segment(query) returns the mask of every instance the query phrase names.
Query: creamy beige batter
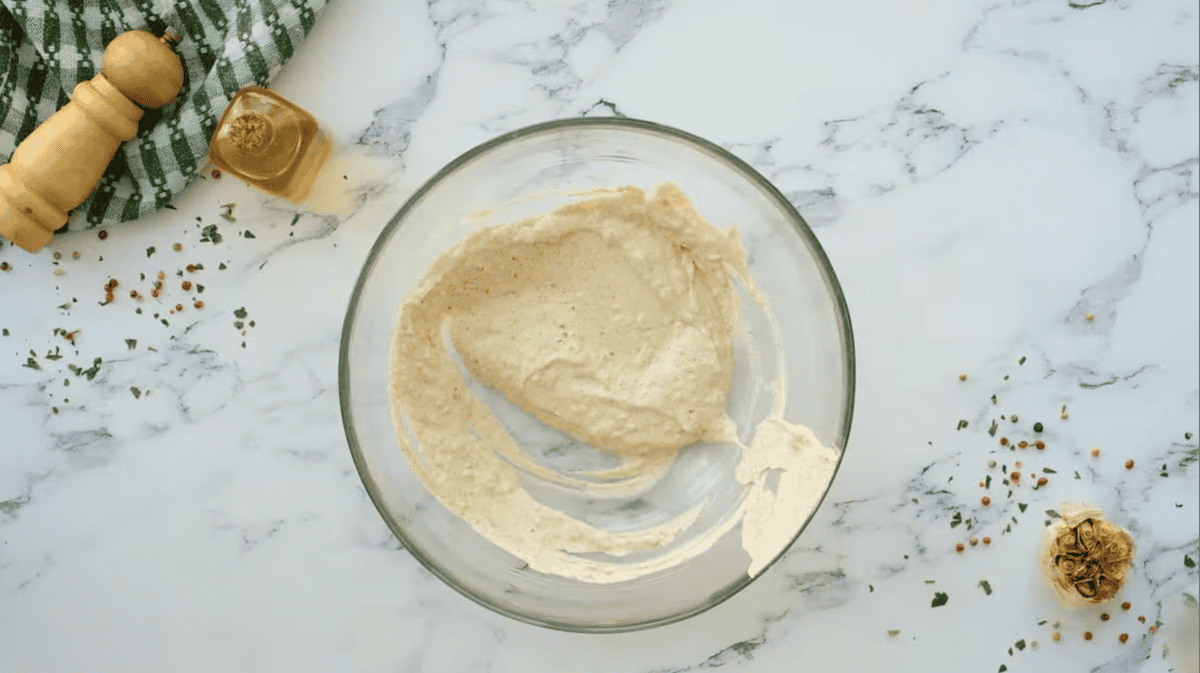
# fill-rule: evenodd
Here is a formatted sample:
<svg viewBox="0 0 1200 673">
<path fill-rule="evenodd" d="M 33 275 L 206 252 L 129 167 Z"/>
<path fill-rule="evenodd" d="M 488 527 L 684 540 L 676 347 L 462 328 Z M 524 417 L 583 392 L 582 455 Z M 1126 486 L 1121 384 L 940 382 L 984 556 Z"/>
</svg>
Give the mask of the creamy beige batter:
<svg viewBox="0 0 1200 673">
<path fill-rule="evenodd" d="M 760 424 L 750 445 L 744 446 L 736 477 L 748 490 L 737 512 L 723 523 L 672 552 L 638 563 L 616 563 L 578 555 L 598 551 L 617 557 L 669 543 L 696 521 L 698 508 L 648 530 L 616 531 L 594 527 L 537 501 L 520 485 L 520 472 L 567 488 L 604 490 L 606 482 L 625 489 L 652 483 L 668 469 L 680 448 L 697 441 L 739 441 L 725 407 L 733 369 L 733 334 L 740 318 L 735 277 L 767 308 L 749 273 L 736 230 L 724 233 L 701 218 L 678 188 L 665 184 L 650 198 L 636 188 L 621 188 L 522 222 L 479 230 L 441 256 L 402 307 L 393 345 L 391 392 L 398 439 L 414 471 L 436 498 L 500 547 L 526 561 L 533 570 L 599 583 L 624 581 L 678 564 L 704 551 L 738 522 L 743 522 L 742 542 L 752 561 L 747 572 L 753 576 L 787 545 L 797 526 L 809 515 L 828 483 L 838 456 L 807 430 L 775 416 Z M 470 375 L 553 427 L 620 458 L 619 465 L 581 482 L 539 465 L 523 453 L 483 402 L 471 394 L 450 348 L 457 352 Z M 768 489 L 767 475 L 779 473 L 777 484 Z"/>
</svg>

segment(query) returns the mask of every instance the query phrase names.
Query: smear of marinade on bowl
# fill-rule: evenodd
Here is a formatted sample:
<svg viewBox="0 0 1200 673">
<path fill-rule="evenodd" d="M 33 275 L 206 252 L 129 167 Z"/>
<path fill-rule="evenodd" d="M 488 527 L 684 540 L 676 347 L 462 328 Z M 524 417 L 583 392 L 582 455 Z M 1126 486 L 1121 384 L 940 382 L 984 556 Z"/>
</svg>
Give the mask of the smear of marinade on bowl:
<svg viewBox="0 0 1200 673">
<path fill-rule="evenodd" d="M 397 438 L 413 471 L 438 500 L 498 546 L 526 562 L 532 570 L 595 583 L 621 582 L 671 567 L 704 552 L 739 522 L 752 577 L 784 549 L 818 502 L 834 472 L 837 455 L 805 428 L 782 419 L 784 382 L 778 381 L 773 414 L 758 424 L 748 445 L 740 442 L 726 406 L 734 368 L 733 341 L 740 319 L 736 280 L 765 312 L 770 310 L 750 274 L 736 228 L 725 233 L 703 219 L 679 189 L 667 183 L 650 195 L 632 186 L 607 191 L 534 218 L 480 229 L 441 255 L 402 306 L 393 341 L 390 391 Z M 697 521 L 699 506 L 649 528 L 611 531 L 582 521 L 535 499 L 521 484 L 526 477 L 567 488 L 603 490 L 606 483 L 650 485 L 668 470 L 680 449 L 696 442 L 730 442 L 742 450 L 734 477 L 747 488 L 736 510 L 694 540 L 648 560 L 617 562 L 596 555 L 616 558 L 669 544 Z M 524 453 L 486 403 L 470 390 L 464 372 L 552 427 L 619 458 L 617 466 L 590 473 L 586 482 L 545 467 Z"/>
</svg>

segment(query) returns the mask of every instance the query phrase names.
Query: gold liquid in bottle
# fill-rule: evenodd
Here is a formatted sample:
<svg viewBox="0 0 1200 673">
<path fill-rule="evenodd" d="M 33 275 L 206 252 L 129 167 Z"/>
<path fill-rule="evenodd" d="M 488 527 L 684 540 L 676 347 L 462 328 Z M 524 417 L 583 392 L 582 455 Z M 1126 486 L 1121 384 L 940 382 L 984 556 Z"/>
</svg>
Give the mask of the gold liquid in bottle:
<svg viewBox="0 0 1200 673">
<path fill-rule="evenodd" d="M 210 143 L 209 159 L 214 166 L 268 193 L 294 201 L 301 201 L 308 193 L 321 167 L 332 152 L 332 141 L 311 114 L 275 93 L 262 87 L 251 86 L 243 89 L 234 97 L 221 119 Z"/>
</svg>

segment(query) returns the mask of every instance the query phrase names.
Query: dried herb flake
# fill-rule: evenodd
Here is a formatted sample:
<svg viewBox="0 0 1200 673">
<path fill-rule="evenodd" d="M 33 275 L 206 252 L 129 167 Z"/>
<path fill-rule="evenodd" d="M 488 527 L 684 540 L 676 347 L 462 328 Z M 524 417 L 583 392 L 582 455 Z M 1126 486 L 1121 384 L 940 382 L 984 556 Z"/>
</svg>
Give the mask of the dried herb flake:
<svg viewBox="0 0 1200 673">
<path fill-rule="evenodd" d="M 984 591 L 986 595 L 992 595 L 992 589 L 990 583 L 986 580 L 980 580 L 978 584 Z"/>
<path fill-rule="evenodd" d="M 935 592 L 934 596 L 931 603 L 931 608 L 935 608 L 943 606 L 948 603 L 948 594 L 941 592 Z"/>
</svg>

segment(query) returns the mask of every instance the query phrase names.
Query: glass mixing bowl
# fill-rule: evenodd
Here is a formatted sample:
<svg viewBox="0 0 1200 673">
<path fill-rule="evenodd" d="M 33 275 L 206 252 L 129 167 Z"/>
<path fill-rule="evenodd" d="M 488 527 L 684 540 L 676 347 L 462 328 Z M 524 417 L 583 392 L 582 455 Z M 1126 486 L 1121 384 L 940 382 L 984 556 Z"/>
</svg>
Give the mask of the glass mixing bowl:
<svg viewBox="0 0 1200 673">
<path fill-rule="evenodd" d="M 730 414 L 745 437 L 746 425 L 764 417 L 773 392 L 767 380 L 775 376 L 786 386 L 785 420 L 811 428 L 822 443 L 842 454 L 850 429 L 854 395 L 854 353 L 850 317 L 835 273 L 813 233 L 789 202 L 760 173 L 718 146 L 687 133 L 653 123 L 622 118 L 576 118 L 527 127 L 486 142 L 454 160 L 414 193 L 381 232 L 354 287 L 341 335 L 339 389 L 343 421 L 352 456 L 369 496 L 388 525 L 413 556 L 449 585 L 483 606 L 519 620 L 556 629 L 587 632 L 621 632 L 675 622 L 715 606 L 752 582 L 737 525 L 703 553 L 679 565 L 616 584 L 593 584 L 532 571 L 519 559 L 494 545 L 442 505 L 412 472 L 396 437 L 389 395 L 389 367 L 393 334 L 401 306 L 440 254 L 481 227 L 520 220 L 587 197 L 580 191 L 630 185 L 652 192 L 660 183 L 674 183 L 689 197 L 700 214 L 722 231 L 736 225 L 748 255 L 748 268 L 774 311 L 773 321 L 743 301 L 744 326 L 756 348 L 735 348 L 735 374 L 729 397 Z M 628 510 L 630 519 L 614 526 L 628 528 L 699 506 L 697 533 L 725 522 L 746 491 L 732 476 L 739 454 L 726 445 L 698 444 L 683 448 L 667 474 L 653 486 L 653 497 L 629 496 L 628 504 L 606 502 L 606 516 Z M 541 461 L 547 447 L 572 441 L 510 405 L 500 398 L 492 407 L 523 451 Z M 536 483 L 533 490 L 566 509 L 590 505 Z M 787 523 L 794 543 L 812 517 Z M 569 470 L 560 450 L 548 467 Z"/>
</svg>

